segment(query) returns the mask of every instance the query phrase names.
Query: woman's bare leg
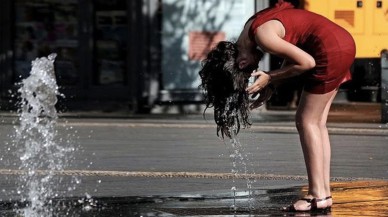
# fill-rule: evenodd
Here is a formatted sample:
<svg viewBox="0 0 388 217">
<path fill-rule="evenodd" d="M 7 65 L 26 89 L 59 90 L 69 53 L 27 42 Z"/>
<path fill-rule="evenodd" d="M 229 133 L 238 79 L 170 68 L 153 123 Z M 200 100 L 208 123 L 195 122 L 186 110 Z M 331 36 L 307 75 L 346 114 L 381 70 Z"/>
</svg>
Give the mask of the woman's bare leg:
<svg viewBox="0 0 388 217">
<path fill-rule="evenodd" d="M 325 182 L 324 184 L 325 192 L 326 196 L 331 196 L 330 181 L 330 174 L 331 154 L 331 146 L 328 132 L 326 124 L 331 105 L 333 101 L 338 90 L 335 90 L 335 92 L 332 96 L 323 113 L 323 114 L 320 126 L 321 126 L 321 132 L 323 144 L 324 170 L 324 178 Z M 327 206 L 332 206 L 333 201 L 332 199 L 328 199 L 327 204 Z"/>
<path fill-rule="evenodd" d="M 328 133 L 326 126 L 327 117 L 329 112 L 330 106 L 338 90 L 335 90 L 325 94 L 314 94 L 304 91 L 302 93 L 301 98 L 296 115 L 296 124 L 299 134 L 305 161 L 309 182 L 308 197 L 315 198 L 324 198 L 330 195 L 330 160 L 331 156 L 330 151 L 330 145 Z M 309 203 L 301 200 L 294 204 L 295 208 L 298 210 L 308 210 L 311 208 Z M 323 208 L 329 205 L 327 201 L 322 201 L 317 204 L 319 208 Z"/>
</svg>

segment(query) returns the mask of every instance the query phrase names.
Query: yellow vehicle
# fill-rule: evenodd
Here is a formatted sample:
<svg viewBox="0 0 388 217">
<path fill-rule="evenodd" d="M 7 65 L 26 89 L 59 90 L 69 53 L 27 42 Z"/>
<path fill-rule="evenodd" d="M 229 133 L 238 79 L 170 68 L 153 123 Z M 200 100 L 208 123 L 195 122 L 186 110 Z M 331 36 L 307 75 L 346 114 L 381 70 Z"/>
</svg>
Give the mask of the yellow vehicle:
<svg viewBox="0 0 388 217">
<path fill-rule="evenodd" d="M 345 87 L 347 90 L 348 100 L 353 101 L 379 102 L 381 97 L 380 87 L 381 77 L 381 65 L 380 60 L 382 51 L 388 49 L 388 0 L 327 0 L 323 1 L 319 0 L 301 0 L 301 6 L 305 9 L 323 15 L 346 29 L 352 34 L 356 44 L 356 59 L 353 65 L 352 70 L 353 80 Z"/>
<path fill-rule="evenodd" d="M 388 48 L 388 0 L 327 0 L 323 1 L 317 0 L 304 0 L 304 9 L 323 15 L 346 29 L 351 33 L 355 40 L 357 48 L 356 58 L 380 58 L 381 51 Z"/>
<path fill-rule="evenodd" d="M 376 102 L 381 102 L 381 53 L 384 49 L 388 49 L 388 0 L 285 0 L 295 5 L 295 6 L 324 16 L 343 27 L 352 34 L 356 44 L 356 59 L 352 67 L 352 81 L 345 84 L 341 87 L 341 97 L 345 97 L 349 101 Z M 277 92 L 272 98 L 268 106 L 275 109 L 284 107 L 288 108 L 295 103 L 295 92 L 300 92 L 298 82 L 294 81 L 278 87 Z M 275 57 L 271 57 L 271 68 L 277 68 L 281 60 Z M 279 0 L 270 0 L 270 5 L 276 4 Z"/>
</svg>

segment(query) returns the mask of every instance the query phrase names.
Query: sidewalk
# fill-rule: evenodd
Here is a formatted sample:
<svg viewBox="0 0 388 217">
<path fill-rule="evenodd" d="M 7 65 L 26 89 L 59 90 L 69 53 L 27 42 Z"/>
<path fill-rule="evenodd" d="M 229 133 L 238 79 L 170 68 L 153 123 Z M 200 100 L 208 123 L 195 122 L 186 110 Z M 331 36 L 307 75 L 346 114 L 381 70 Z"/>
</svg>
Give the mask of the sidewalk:
<svg viewBox="0 0 388 217">
<path fill-rule="evenodd" d="M 76 201 L 88 194 L 100 204 L 88 211 L 83 210 L 84 204 L 73 208 L 82 215 L 93 216 L 235 216 L 263 215 L 268 216 L 299 216 L 294 214 L 282 213 L 279 209 L 305 194 L 307 182 L 301 152 L 298 148 L 298 138 L 293 121 L 294 111 L 275 111 L 259 110 L 252 114 L 253 125 L 250 129 L 242 131 L 240 139 L 249 154 L 249 166 L 254 168 L 255 181 L 252 185 L 254 210 L 247 209 L 250 198 L 245 190 L 247 186 L 247 179 L 243 177 L 233 179 L 227 141 L 223 142 L 215 136 L 215 127 L 211 111 L 206 112 L 204 120 L 201 107 L 197 113 L 156 113 L 149 115 L 136 115 L 125 113 L 83 113 L 61 114 L 58 123 L 59 133 L 65 137 L 70 134 L 82 149 L 76 153 L 77 164 L 60 174 L 66 182 L 75 174 L 81 181 L 73 195 Z M 335 147 L 333 154 L 333 196 L 335 200 L 332 212 L 319 216 L 388 216 L 388 181 L 386 143 L 388 136 L 388 125 L 374 122 L 377 118 L 376 105 L 363 105 L 357 104 L 352 109 L 334 106 L 331 113 L 332 121 L 329 125 Z M 14 190 L 17 177 L 17 170 L 8 170 L 3 165 L 0 171 L 0 186 L 7 192 Z M 4 143 L 10 141 L 7 136 L 11 132 L 15 115 L 3 114 L 3 121 L 0 127 L 0 134 Z M 229 208 L 236 202 L 240 209 L 235 212 Z M 4 213 L 7 206 L 0 202 L 0 214 Z M 237 187 L 236 196 L 230 191 L 233 186 Z M 69 195 L 63 194 L 64 200 L 73 200 Z M 66 192 L 67 187 L 64 183 L 62 191 Z M 5 202 L 4 193 L 0 198 Z M 369 115 L 361 115 L 365 111 Z"/>
<path fill-rule="evenodd" d="M 348 102 L 345 103 L 341 102 L 334 102 L 331 107 L 329 115 L 329 122 L 358 123 L 381 123 L 381 104 L 379 103 Z M 164 105 L 160 106 L 156 106 L 153 110 L 153 115 L 173 115 L 173 114 L 177 115 L 181 114 L 182 115 L 186 114 L 195 115 L 201 115 L 205 109 L 204 105 Z M 250 112 L 254 115 L 260 115 L 264 121 L 293 121 L 294 119 L 295 110 L 287 110 L 283 108 L 273 109 L 267 109 L 263 106 Z M 212 116 L 213 112 L 210 107 L 206 112 L 207 116 Z"/>
</svg>

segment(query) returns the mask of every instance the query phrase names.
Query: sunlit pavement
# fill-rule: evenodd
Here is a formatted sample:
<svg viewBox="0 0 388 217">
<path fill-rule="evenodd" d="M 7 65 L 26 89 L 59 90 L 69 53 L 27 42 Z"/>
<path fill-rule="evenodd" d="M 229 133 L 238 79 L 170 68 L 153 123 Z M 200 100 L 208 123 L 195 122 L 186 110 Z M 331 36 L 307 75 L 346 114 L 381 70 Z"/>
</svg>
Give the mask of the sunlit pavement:
<svg viewBox="0 0 388 217">
<path fill-rule="evenodd" d="M 296 214 L 280 212 L 280 208 L 303 196 L 306 183 L 305 171 L 297 134 L 293 122 L 293 111 L 266 111 L 253 113 L 253 124 L 251 128 L 242 130 L 239 137 L 247 152 L 248 174 L 254 173 L 256 181 L 252 185 L 252 198 L 253 210 L 247 209 L 250 199 L 245 191 L 247 183 L 245 177 L 231 178 L 230 144 L 217 138 L 211 115 L 205 114 L 205 121 L 201 114 L 189 115 L 165 115 L 131 116 L 108 114 L 104 118 L 86 117 L 82 114 L 63 114 L 58 123 L 59 136 L 71 139 L 80 146 L 80 151 L 74 154 L 77 161 L 72 167 L 60 174 L 65 182 L 74 175 L 82 180 L 72 195 L 81 198 L 90 195 L 98 201 L 100 205 L 84 210 L 81 205 L 74 208 L 84 216 L 204 216 L 209 215 L 256 216 L 388 216 L 387 204 L 388 154 L 385 150 L 388 143 L 388 126 L 377 121 L 379 114 L 375 105 L 363 111 L 373 115 L 365 115 L 359 111 L 346 112 L 342 110 L 331 114 L 331 122 L 329 126 L 333 147 L 332 171 L 334 204 L 331 213 L 319 214 L 300 213 Z M 13 165 L 1 165 L 0 170 L 1 199 L 3 204 L 7 201 L 17 199 L 15 182 L 20 172 Z M 8 135 L 12 134 L 15 116 L 3 114 L 3 120 L 0 126 L 0 134 L 4 144 L 11 141 Z M 14 157 L 12 153 L 3 152 L 2 160 Z M 230 192 L 233 186 L 237 187 L 237 198 Z M 234 203 L 240 208 L 235 211 L 230 210 Z M 65 193 L 61 196 L 70 201 L 70 196 Z"/>
<path fill-rule="evenodd" d="M 105 209 L 99 209 L 107 214 L 115 209 L 117 216 L 128 216 L 128 214 L 139 216 L 361 216 L 388 216 L 388 188 L 388 182 L 384 181 L 350 181 L 348 182 L 336 182 L 332 184 L 333 194 L 335 202 L 331 210 L 332 211 L 314 212 L 290 213 L 281 211 L 281 208 L 305 194 L 306 187 L 273 188 L 259 189 L 255 189 L 249 193 L 252 196 L 247 196 L 247 191 L 242 191 L 234 193 L 229 191 L 205 192 L 198 192 L 182 194 L 177 194 L 173 196 L 133 197 L 124 197 L 107 200 L 101 199 L 101 204 L 104 204 Z M 118 208 L 116 204 L 120 204 L 123 209 Z"/>
<path fill-rule="evenodd" d="M 388 181 L 361 181 L 359 182 L 352 182 L 334 183 L 332 184 L 333 192 L 333 197 L 335 198 L 335 202 L 332 211 L 332 216 L 388 216 Z"/>
<path fill-rule="evenodd" d="M 299 212 L 300 213 L 284 212 L 280 209 L 305 194 L 306 186 L 252 189 L 249 193 L 246 191 L 237 191 L 233 193 L 230 191 L 211 191 L 178 193 L 169 195 L 129 196 L 113 197 L 115 196 L 99 197 L 94 197 L 90 200 L 81 197 L 77 198 L 71 197 L 63 198 L 59 198 L 58 201 L 62 201 L 63 207 L 67 206 L 71 210 L 65 216 L 101 216 L 105 217 L 116 216 L 331 216 L 357 216 L 361 217 L 370 216 L 388 216 L 388 193 L 386 181 L 350 181 L 346 182 L 335 182 L 332 184 L 334 203 L 331 211 Z M 0 212 L 1 216 L 16 216 L 9 202 L 6 201 L 1 203 Z M 57 216 L 63 216 L 64 212 L 62 209 L 56 212 Z"/>
<path fill-rule="evenodd" d="M 175 198 L 175 201 L 171 198 L 156 206 L 154 210 L 179 216 L 190 215 L 225 215 L 238 216 L 236 215 L 254 216 L 258 215 L 263 216 L 388 216 L 388 182 L 384 181 L 353 181 L 349 182 L 336 182 L 332 184 L 333 196 L 335 202 L 330 212 L 317 212 L 291 213 L 280 211 L 283 206 L 287 206 L 292 201 L 305 194 L 306 187 L 281 188 L 275 189 L 263 189 L 254 191 L 251 201 L 254 209 L 249 210 L 247 207 L 249 203 L 249 198 L 245 197 L 237 196 L 235 202 L 230 194 L 228 198 L 224 195 L 203 196 L 201 199 L 198 195 L 188 195 Z M 241 207 L 235 211 L 226 205 L 235 203 Z"/>
<path fill-rule="evenodd" d="M 289 205 L 290 201 L 295 201 L 299 197 L 305 194 L 306 187 L 299 187 L 268 189 L 256 189 L 251 192 L 252 197 L 248 197 L 245 192 L 238 192 L 235 196 L 229 192 L 216 192 L 212 194 L 202 192 L 198 192 L 194 194 L 177 195 L 174 197 L 153 197 L 154 201 L 138 205 L 137 214 L 145 216 L 149 216 L 157 214 L 162 215 L 187 216 L 209 216 L 213 215 L 232 216 L 361 216 L 388 216 L 388 182 L 384 181 L 353 181 L 349 182 L 336 182 L 332 184 L 333 191 L 333 195 L 335 202 L 330 212 L 312 212 L 292 213 L 280 211 L 282 207 Z M 234 205 L 238 208 L 233 210 Z M 249 209 L 249 204 L 253 208 Z"/>
</svg>

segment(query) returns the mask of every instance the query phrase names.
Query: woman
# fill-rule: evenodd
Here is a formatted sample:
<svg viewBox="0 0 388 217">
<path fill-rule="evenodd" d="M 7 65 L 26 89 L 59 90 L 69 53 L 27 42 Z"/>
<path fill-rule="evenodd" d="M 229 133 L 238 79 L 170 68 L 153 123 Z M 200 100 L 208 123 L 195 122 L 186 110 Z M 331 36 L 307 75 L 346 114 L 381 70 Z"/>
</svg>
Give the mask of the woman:
<svg viewBox="0 0 388 217">
<path fill-rule="evenodd" d="M 220 42 L 208 55 L 200 72 L 202 83 L 202 88 L 206 90 L 205 97 L 207 107 L 214 106 L 216 124 L 223 135 L 231 136 L 231 132 L 238 132 L 240 121 L 245 126 L 249 125 L 248 118 L 249 103 L 247 95 L 260 93 L 260 98 L 251 107 L 261 106 L 271 93 L 269 85 L 294 76 L 301 76 L 303 83 L 303 89 L 296 114 L 296 123 L 302 147 L 308 176 L 309 184 L 307 195 L 284 209 L 286 211 L 308 211 L 329 209 L 333 203 L 330 188 L 330 171 L 331 149 L 326 123 L 330 107 L 340 85 L 351 79 L 350 68 L 355 58 L 355 44 L 351 35 L 344 29 L 322 16 L 300 9 L 294 9 L 290 3 L 279 0 L 275 6 L 258 12 L 247 21 L 236 43 L 226 42 Z M 267 72 L 255 69 L 264 52 L 267 52 L 285 59 L 281 68 Z M 257 80 L 247 88 L 247 80 L 252 75 Z"/>
</svg>

